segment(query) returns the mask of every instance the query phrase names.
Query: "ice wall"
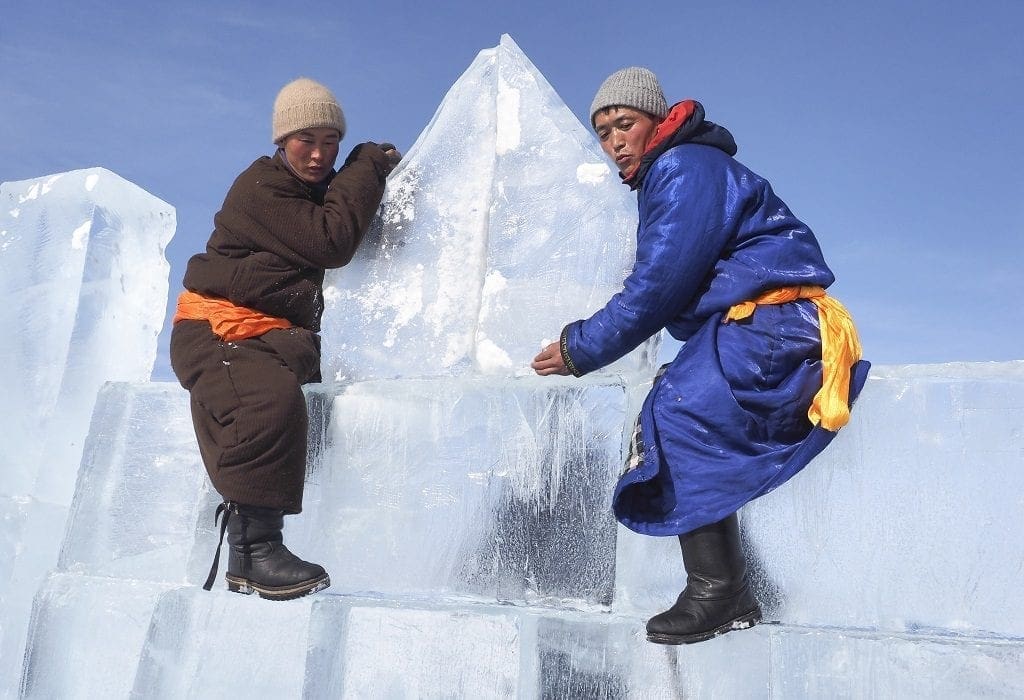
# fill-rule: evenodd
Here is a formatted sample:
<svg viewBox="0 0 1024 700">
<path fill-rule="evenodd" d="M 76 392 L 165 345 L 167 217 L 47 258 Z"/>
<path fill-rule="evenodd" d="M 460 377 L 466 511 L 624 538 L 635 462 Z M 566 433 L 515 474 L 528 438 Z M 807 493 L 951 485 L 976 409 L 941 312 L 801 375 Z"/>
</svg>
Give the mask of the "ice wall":
<svg viewBox="0 0 1024 700">
<path fill-rule="evenodd" d="M 7 330 L 0 351 L 0 412 L 4 417 L 6 438 L 0 442 L 0 462 L 5 466 L 0 496 L 30 495 L 47 502 L 69 505 L 82 446 L 96 394 L 104 380 L 139 381 L 149 377 L 156 354 L 155 340 L 165 319 L 169 266 L 162 254 L 175 229 L 174 208 L 101 167 L 0 185 L 0 326 Z"/>
<path fill-rule="evenodd" d="M 500 375 L 529 373 L 529 363 L 545 340 L 556 340 L 564 324 L 591 314 L 619 290 L 632 262 L 635 245 L 636 205 L 590 134 L 511 39 L 505 35 L 499 46 L 481 52 L 448 92 L 432 120 L 390 178 L 380 218 L 351 264 L 328 275 L 323 329 L 325 379 L 356 379 L 477 373 Z M 653 345 L 648 344 L 612 368 L 618 370 L 648 368 Z"/>
<path fill-rule="evenodd" d="M 1024 550 L 1011 525 L 1024 519 L 1024 477 L 1018 468 L 1024 451 L 1024 363 L 874 368 L 854 415 L 827 453 L 784 487 L 742 509 L 741 518 L 757 589 L 769 623 L 691 647 L 659 647 L 643 640 L 644 619 L 674 601 L 684 579 L 675 540 L 637 536 L 609 522 L 608 500 L 635 402 L 645 389 L 614 377 L 550 380 L 539 377 L 378 380 L 309 389 L 307 401 L 319 418 L 312 436 L 319 456 L 307 474 L 307 511 L 287 521 L 286 538 L 293 549 L 324 563 L 333 575 L 329 594 L 279 605 L 201 587 L 216 540 L 210 516 L 216 498 L 188 468 L 199 468 L 184 395 L 172 384 L 110 384 L 100 396 L 59 566 L 37 594 L 24 681 L 27 697 L 87 697 L 88 691 L 179 698 L 212 689 L 296 697 L 628 697 L 1017 697 L 1024 681 L 1024 609 L 1017 591 Z M 142 427 L 154 422 L 167 426 L 157 441 Z M 116 635 L 99 632 L 113 614 L 119 622 Z"/>
<path fill-rule="evenodd" d="M 165 316 L 169 266 L 162 254 L 175 229 L 174 208 L 103 168 L 93 168 L 0 185 L 0 319 L 4 334 L 0 346 L 0 420 L 3 426 L 0 456 L 0 686 L 17 683 L 32 594 L 54 564 L 74 491 L 81 455 L 98 390 L 107 381 L 143 381 L 149 378 L 156 355 L 156 340 Z"/>
</svg>

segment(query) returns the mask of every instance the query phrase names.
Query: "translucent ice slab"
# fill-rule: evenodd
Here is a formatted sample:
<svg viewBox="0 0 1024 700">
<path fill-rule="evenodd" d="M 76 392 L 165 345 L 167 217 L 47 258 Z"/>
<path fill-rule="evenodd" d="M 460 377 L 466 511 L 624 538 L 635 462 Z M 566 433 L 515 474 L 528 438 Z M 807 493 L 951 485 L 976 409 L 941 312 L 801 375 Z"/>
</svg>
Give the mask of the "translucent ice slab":
<svg viewBox="0 0 1024 700">
<path fill-rule="evenodd" d="M 199 533 L 213 528 L 213 509 L 218 500 L 210 491 L 196 443 L 190 416 L 188 393 L 175 383 L 112 383 L 105 386 L 98 397 L 59 562 L 60 568 L 114 577 L 181 583 L 186 580 L 186 565 Z M 209 566 L 214 544 L 204 540 L 203 558 Z"/>
<path fill-rule="evenodd" d="M 595 138 L 575 117 L 515 43 L 505 35 L 498 47 L 482 51 L 449 91 L 430 123 L 390 178 L 382 210 L 360 252 L 348 266 L 328 275 L 323 329 L 326 379 L 475 374 L 526 374 L 542 342 L 556 340 L 563 326 L 600 308 L 620 288 L 630 268 L 635 247 L 636 203 L 603 156 Z M 619 363 L 618 369 L 649 367 L 652 343 Z"/>
<path fill-rule="evenodd" d="M 49 578 L 39 590 L 34 603 L 22 677 L 22 698 L 129 698 L 153 610 L 159 597 L 168 587 L 156 584 L 59 573 Z"/>
<path fill-rule="evenodd" d="M 307 501 L 303 550 L 337 573 L 334 590 L 419 595 L 474 595 L 511 601 L 550 599 L 555 604 L 606 605 L 611 602 L 616 529 L 610 509 L 611 489 L 621 468 L 626 398 L 625 386 L 614 380 L 557 380 L 536 378 L 433 379 L 365 382 L 350 385 L 337 397 L 333 407 L 329 447 L 320 470 L 310 477 Z"/>
<path fill-rule="evenodd" d="M 0 464 L 5 465 L 0 494 L 32 495 L 42 500 L 69 505 L 82 446 L 97 389 L 107 380 L 143 380 L 149 378 L 156 355 L 156 340 L 165 315 L 169 266 L 162 254 L 175 229 L 174 208 L 105 169 L 95 168 L 0 185 L 0 320 L 0 327 L 7 329 L 0 351 L 0 414 L 4 415 L 5 439 L 0 442 Z"/>
<path fill-rule="evenodd" d="M 13 696 L 18 686 L 33 597 L 37 589 L 55 563 L 63 534 L 67 507 L 38 501 L 30 497 L 0 497 L 0 698 Z"/>
<path fill-rule="evenodd" d="M 224 592 L 207 593 L 199 588 L 170 591 L 161 596 L 154 609 L 134 680 L 132 697 L 143 698 L 253 697 L 276 698 L 300 698 L 302 694 L 309 643 L 310 615 L 313 599 L 268 603 L 257 598 Z"/>
</svg>

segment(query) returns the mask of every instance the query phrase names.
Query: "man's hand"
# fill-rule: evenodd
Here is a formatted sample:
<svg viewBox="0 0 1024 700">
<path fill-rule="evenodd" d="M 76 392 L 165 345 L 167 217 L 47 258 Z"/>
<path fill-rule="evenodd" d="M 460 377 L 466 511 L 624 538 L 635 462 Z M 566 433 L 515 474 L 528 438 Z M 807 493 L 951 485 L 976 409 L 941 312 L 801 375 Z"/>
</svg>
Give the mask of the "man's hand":
<svg viewBox="0 0 1024 700">
<path fill-rule="evenodd" d="M 531 366 L 537 374 L 542 376 L 553 375 L 570 375 L 571 373 L 565 365 L 561 353 L 559 342 L 555 342 L 546 346 L 534 359 Z"/>
</svg>

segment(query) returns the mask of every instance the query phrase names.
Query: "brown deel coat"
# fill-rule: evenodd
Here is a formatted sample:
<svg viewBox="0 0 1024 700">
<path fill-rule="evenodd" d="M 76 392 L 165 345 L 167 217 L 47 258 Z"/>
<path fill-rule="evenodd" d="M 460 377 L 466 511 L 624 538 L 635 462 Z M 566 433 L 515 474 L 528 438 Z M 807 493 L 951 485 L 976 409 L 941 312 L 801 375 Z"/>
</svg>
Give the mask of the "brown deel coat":
<svg viewBox="0 0 1024 700">
<path fill-rule="evenodd" d="M 301 384 L 319 380 L 319 330 L 323 304 L 322 285 L 326 268 L 341 267 L 350 261 L 367 230 L 382 197 L 389 164 L 384 152 L 372 143 L 356 146 L 325 192 L 304 183 L 289 170 L 280 153 L 258 159 L 237 178 L 225 198 L 205 253 L 191 257 L 183 281 L 184 288 L 292 321 L 294 328 L 273 330 L 261 336 L 237 342 L 221 342 L 206 321 L 179 321 L 173 328 L 170 345 L 170 362 L 181 384 L 190 391 L 192 415 L 200 451 L 212 483 L 225 500 L 299 513 L 302 505 L 308 420 Z"/>
</svg>

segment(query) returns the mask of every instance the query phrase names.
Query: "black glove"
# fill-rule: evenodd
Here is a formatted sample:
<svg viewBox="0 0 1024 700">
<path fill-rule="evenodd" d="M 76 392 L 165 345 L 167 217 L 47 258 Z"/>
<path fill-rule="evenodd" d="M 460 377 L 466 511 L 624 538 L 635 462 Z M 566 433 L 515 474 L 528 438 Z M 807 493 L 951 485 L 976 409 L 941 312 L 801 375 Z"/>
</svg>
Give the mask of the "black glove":
<svg viewBox="0 0 1024 700">
<path fill-rule="evenodd" d="M 402 155 L 392 143 L 384 142 L 377 145 L 384 153 L 388 161 L 388 173 L 395 168 L 401 160 Z"/>
</svg>

